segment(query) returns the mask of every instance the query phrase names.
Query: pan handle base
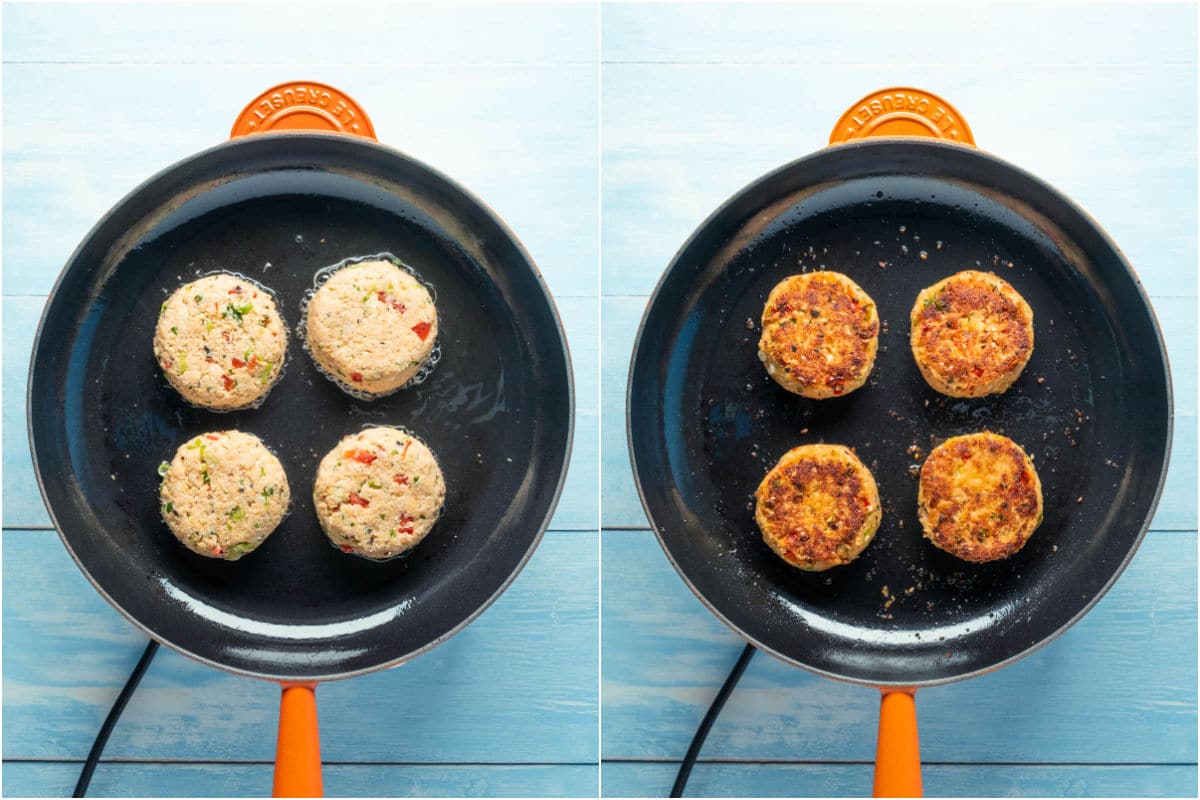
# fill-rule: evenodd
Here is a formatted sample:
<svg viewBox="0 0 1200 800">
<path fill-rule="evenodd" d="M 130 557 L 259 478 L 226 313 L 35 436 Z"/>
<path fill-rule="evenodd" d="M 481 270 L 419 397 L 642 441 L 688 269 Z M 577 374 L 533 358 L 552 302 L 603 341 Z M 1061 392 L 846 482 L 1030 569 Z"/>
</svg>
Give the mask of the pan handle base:
<svg viewBox="0 0 1200 800">
<path fill-rule="evenodd" d="M 273 797 L 323 797 L 323 790 L 315 684 L 289 684 L 282 687 L 279 728 L 273 790 Z"/>
<path fill-rule="evenodd" d="M 874 797 L 923 797 L 917 720 L 915 702 L 915 689 L 888 689 L 882 690 L 873 793 Z"/>
</svg>

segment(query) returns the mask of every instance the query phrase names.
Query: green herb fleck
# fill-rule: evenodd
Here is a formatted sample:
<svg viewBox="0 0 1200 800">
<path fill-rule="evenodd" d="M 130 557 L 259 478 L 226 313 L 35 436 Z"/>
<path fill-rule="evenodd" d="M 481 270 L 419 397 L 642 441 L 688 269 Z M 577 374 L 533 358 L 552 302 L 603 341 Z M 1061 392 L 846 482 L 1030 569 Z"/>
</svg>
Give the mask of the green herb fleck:
<svg viewBox="0 0 1200 800">
<path fill-rule="evenodd" d="M 378 489 L 382 488 L 381 484 L 375 481 L 368 481 L 367 485 L 371 488 Z"/>
<path fill-rule="evenodd" d="M 235 305 L 231 303 L 227 303 L 226 310 L 222 313 L 222 317 L 235 318 L 239 325 L 242 324 L 244 315 L 250 313 L 253 309 L 252 303 L 247 302 L 239 305 Z"/>
<path fill-rule="evenodd" d="M 168 501 L 164 506 L 164 514 L 172 514 L 176 513 L 174 508 L 173 503 Z"/>
<path fill-rule="evenodd" d="M 201 476 L 202 474 L 202 480 L 205 485 L 210 484 L 210 476 L 208 472 L 207 466 L 202 468 Z"/>
<path fill-rule="evenodd" d="M 197 294 L 194 299 L 196 303 L 199 304 L 203 299 L 203 295 Z"/>
<path fill-rule="evenodd" d="M 177 334 L 178 330 L 177 326 L 171 326 L 170 330 L 172 334 Z"/>
<path fill-rule="evenodd" d="M 245 519 L 245 510 L 240 506 L 234 506 L 229 513 L 230 518 L 234 521 L 239 521 Z"/>
<path fill-rule="evenodd" d="M 248 542 L 240 542 L 231 546 L 227 551 L 227 556 L 240 556 L 253 551 L 258 546 L 254 543 Z"/>
<path fill-rule="evenodd" d="M 165 461 L 160 463 L 157 469 L 159 476 L 165 477 L 170 468 L 169 462 Z"/>
</svg>

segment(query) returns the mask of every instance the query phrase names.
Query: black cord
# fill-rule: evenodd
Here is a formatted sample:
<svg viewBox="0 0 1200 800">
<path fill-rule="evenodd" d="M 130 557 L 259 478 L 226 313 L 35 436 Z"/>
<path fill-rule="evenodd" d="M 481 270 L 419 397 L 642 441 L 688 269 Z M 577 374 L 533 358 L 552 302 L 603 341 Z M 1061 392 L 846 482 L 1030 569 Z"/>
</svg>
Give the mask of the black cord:
<svg viewBox="0 0 1200 800">
<path fill-rule="evenodd" d="M 729 697 L 748 665 L 756 650 L 752 644 L 747 644 L 710 706 L 700 725 L 682 762 L 670 795 L 673 799 L 682 797 L 691 772 L 709 732 Z"/>
<path fill-rule="evenodd" d="M 159 647 L 159 642 L 151 640 L 147 645 L 140 659 L 133 670 L 100 729 L 84 764 L 73 794 L 75 798 L 84 797 L 107 741 L 112 731 L 154 657 Z"/>
</svg>

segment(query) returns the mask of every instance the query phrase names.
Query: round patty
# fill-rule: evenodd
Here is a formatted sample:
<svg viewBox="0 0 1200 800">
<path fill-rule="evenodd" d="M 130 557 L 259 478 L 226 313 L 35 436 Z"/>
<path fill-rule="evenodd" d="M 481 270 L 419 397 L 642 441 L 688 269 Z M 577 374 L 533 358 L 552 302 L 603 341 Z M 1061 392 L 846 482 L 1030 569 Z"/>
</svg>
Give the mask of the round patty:
<svg viewBox="0 0 1200 800">
<path fill-rule="evenodd" d="M 307 304 L 305 334 L 309 350 L 323 372 L 344 388 L 356 394 L 383 395 L 400 388 L 416 375 L 433 351 L 438 332 L 438 316 L 429 290 L 405 270 L 388 261 L 372 260 L 337 269 L 319 288 Z"/>
<path fill-rule="evenodd" d="M 876 357 L 880 324 L 875 302 L 847 276 L 834 272 L 822 271 L 787 277 L 773 288 L 764 307 L 758 355 L 772 378 L 788 391 L 813 399 L 823 399 L 846 394 L 860 387 L 867 381 Z"/>
<path fill-rule="evenodd" d="M 256 436 L 234 430 L 202 434 L 178 447 L 171 462 L 163 462 L 159 469 L 161 476 L 160 495 L 162 515 L 172 533 L 189 549 L 203 556 L 236 560 L 257 548 L 278 525 L 288 510 L 290 491 L 286 475 L 279 461 Z"/>
<path fill-rule="evenodd" d="M 266 289 L 233 275 L 220 273 L 206 276 L 180 287 L 162 305 L 153 340 L 154 355 L 168 381 L 185 398 L 194 404 L 215 410 L 231 410 L 254 405 L 262 400 L 280 376 L 287 349 L 287 331 L 273 297 Z"/>
<path fill-rule="evenodd" d="M 1043 504 L 1040 481 L 1032 462 L 1020 446 L 1004 436 L 984 432 L 951 438 L 933 450 L 922 466 L 918 493 L 919 515 L 926 537 L 937 547 L 965 561 L 986 562 L 1008 557 L 1021 549 L 1042 520 Z"/>
<path fill-rule="evenodd" d="M 403 430 L 387 427 L 374 427 L 345 437 L 322 459 L 317 472 L 313 497 L 320 524 L 332 542 L 344 551 L 376 559 L 385 559 L 408 551 L 426 537 L 438 519 L 445 499 L 446 489 L 442 473 L 433 454 L 423 442 Z"/>
<path fill-rule="evenodd" d="M 861 553 L 874 537 L 882 518 L 882 510 L 876 484 L 870 472 L 847 446 L 818 444 L 798 447 L 786 453 L 767 474 L 756 491 L 756 521 L 767 544 L 785 561 L 803 570 L 820 571 L 851 562 Z"/>
<path fill-rule="evenodd" d="M 1034 344 L 1033 316 L 1031 308 L 1012 286 L 992 273 L 965 270 L 921 291 L 912 310 L 910 342 L 917 365 L 928 384 L 937 391 L 953 397 L 976 397 L 1005 392 L 1018 377 L 1031 357 Z"/>
</svg>

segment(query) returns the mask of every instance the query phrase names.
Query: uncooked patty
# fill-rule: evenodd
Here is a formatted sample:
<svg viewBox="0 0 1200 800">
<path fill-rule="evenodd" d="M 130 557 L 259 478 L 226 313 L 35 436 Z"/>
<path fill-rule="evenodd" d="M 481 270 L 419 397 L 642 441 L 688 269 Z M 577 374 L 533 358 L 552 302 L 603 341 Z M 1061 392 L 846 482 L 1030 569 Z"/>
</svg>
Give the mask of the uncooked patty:
<svg viewBox="0 0 1200 800">
<path fill-rule="evenodd" d="M 322 371 L 345 389 L 370 395 L 383 395 L 400 388 L 418 373 L 433 351 L 438 333 L 438 315 L 428 289 L 402 268 L 388 261 L 371 260 L 337 269 L 319 288 L 309 302 L 306 313 L 305 334 L 310 352 Z"/>
<path fill-rule="evenodd" d="M 1006 437 L 987 432 L 951 438 L 933 450 L 922 466 L 918 494 L 918 512 L 926 537 L 939 548 L 966 561 L 985 562 L 1004 558 L 1020 551 L 1042 520 L 1043 504 L 1040 481 L 1032 462 L 1021 447 Z"/>
<path fill-rule="evenodd" d="M 788 563 L 805 570 L 820 571 L 852 562 L 872 540 L 882 520 L 882 511 L 875 479 L 850 448 L 839 445 L 816 444 L 797 447 L 786 453 L 764 478 L 756 491 L 756 521 L 767 544 Z"/>
<path fill-rule="evenodd" d="M 862 386 L 867 380 L 873 366 L 878 346 L 879 318 L 875 304 L 867 294 L 848 277 L 836 272 L 822 271 L 787 277 L 773 288 L 763 309 L 759 354 L 769 375 L 788 391 L 814 399 L 824 399 L 846 394 Z"/>
<path fill-rule="evenodd" d="M 938 392 L 954 397 L 977 397 L 1004 392 L 1015 382 L 1031 357 L 1034 344 L 1033 316 L 1031 308 L 1012 286 L 994 274 L 976 271 L 963 271 L 921 291 L 912 309 L 910 341 L 914 358 L 927 383 Z"/>
<path fill-rule="evenodd" d="M 236 560 L 257 548 L 276 528 L 287 512 L 290 496 L 288 481 L 280 462 L 256 436 L 234 430 L 207 433 L 190 439 L 178 448 L 171 462 L 163 462 L 159 470 L 163 478 L 160 487 L 161 512 L 170 530 L 186 547 L 202 556 Z"/>
<path fill-rule="evenodd" d="M 162 305 L 156 326 L 153 347 L 155 358 L 170 384 L 192 403 L 215 410 L 232 410 L 256 404 L 269 392 L 281 373 L 287 349 L 287 332 L 273 297 L 264 288 L 232 275 L 220 273 L 206 276 L 180 287 Z"/>
<path fill-rule="evenodd" d="M 423 442 L 405 431 L 388 427 L 375 427 L 344 437 L 323 459 L 318 468 L 313 495 L 314 505 L 321 525 L 332 542 L 343 550 L 375 559 L 388 558 L 410 550 L 426 537 L 440 516 L 446 491 L 443 475 L 433 454 Z"/>
</svg>

